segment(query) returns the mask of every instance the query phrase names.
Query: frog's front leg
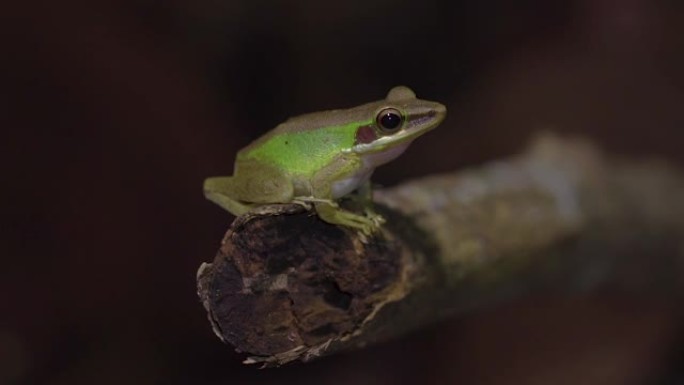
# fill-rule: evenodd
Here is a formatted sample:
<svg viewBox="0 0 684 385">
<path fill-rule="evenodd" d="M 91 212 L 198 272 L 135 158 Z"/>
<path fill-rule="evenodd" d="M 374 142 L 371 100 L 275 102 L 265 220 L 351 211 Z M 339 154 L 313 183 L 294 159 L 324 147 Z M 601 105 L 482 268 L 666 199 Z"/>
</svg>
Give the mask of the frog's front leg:
<svg viewBox="0 0 684 385">
<path fill-rule="evenodd" d="M 371 235 L 373 231 L 377 229 L 380 224 L 363 215 L 358 214 L 342 209 L 332 199 L 332 185 L 335 181 L 343 179 L 348 176 L 351 170 L 357 170 L 359 159 L 340 157 L 316 174 L 311 181 L 314 206 L 319 217 L 323 220 L 329 223 L 351 227 L 356 229 L 367 235 Z"/>
<path fill-rule="evenodd" d="M 358 230 L 366 235 L 370 235 L 378 228 L 378 224 L 366 216 L 357 214 L 326 203 L 316 203 L 315 208 L 318 216 L 325 221 L 332 224 L 350 227 Z"/>
<path fill-rule="evenodd" d="M 386 223 L 385 219 L 379 214 L 374 211 L 374 207 L 372 191 L 372 184 L 369 178 L 362 183 L 357 190 L 356 196 L 355 197 L 359 202 L 364 209 L 366 216 L 374 222 L 378 226 Z"/>
</svg>

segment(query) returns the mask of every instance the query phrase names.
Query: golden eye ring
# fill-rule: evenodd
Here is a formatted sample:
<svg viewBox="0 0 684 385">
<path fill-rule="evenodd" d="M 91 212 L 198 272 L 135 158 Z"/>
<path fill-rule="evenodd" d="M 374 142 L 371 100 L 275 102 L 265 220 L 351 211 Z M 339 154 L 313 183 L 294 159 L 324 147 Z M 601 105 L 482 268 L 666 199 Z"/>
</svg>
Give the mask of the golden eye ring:
<svg viewBox="0 0 684 385">
<path fill-rule="evenodd" d="M 398 110 L 394 108 L 385 108 L 378 113 L 376 117 L 376 124 L 380 131 L 384 133 L 389 134 L 397 132 L 403 126 L 404 118 L 403 114 Z"/>
</svg>

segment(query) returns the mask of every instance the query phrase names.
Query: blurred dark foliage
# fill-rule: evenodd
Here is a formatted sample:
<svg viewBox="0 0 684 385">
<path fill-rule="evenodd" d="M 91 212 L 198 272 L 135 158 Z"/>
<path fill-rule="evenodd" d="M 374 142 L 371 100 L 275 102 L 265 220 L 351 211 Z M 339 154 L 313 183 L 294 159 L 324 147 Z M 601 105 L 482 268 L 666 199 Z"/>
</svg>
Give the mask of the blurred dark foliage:
<svg viewBox="0 0 684 385">
<path fill-rule="evenodd" d="M 241 357 L 215 339 L 195 294 L 195 270 L 201 262 L 211 260 L 231 217 L 202 198 L 201 183 L 205 176 L 231 173 L 234 151 L 290 115 L 360 103 L 382 97 L 393 84 L 408 84 L 422 97 L 446 102 L 450 114 L 444 126 L 416 142 L 404 157 L 378 171 L 376 181 L 390 185 L 406 178 L 473 165 L 521 150 L 533 131 L 546 128 L 589 136 L 611 152 L 635 157 L 658 156 L 681 165 L 684 122 L 684 4 L 679 1 L 622 0 L 508 1 L 440 0 L 402 1 L 176 1 L 128 0 L 91 2 L 68 0 L 56 2 L 9 2 L 1 11 L 0 139 L 3 267 L 0 271 L 0 384 L 348 384 L 493 384 L 631 384 L 675 381 L 683 355 L 676 307 L 664 301 L 610 293 L 563 298 L 532 298 L 447 322 L 381 346 L 275 370 L 260 371 L 240 364 Z"/>
</svg>

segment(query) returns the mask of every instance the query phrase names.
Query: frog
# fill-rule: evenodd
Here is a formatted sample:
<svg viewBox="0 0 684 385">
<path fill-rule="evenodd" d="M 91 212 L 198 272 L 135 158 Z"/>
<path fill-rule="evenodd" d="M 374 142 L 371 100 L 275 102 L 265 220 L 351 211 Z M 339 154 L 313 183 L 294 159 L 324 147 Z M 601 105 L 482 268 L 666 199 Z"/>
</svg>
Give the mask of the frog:
<svg viewBox="0 0 684 385">
<path fill-rule="evenodd" d="M 416 138 L 437 127 L 446 117 L 446 106 L 437 102 L 418 99 L 413 91 L 405 86 L 397 86 L 390 89 L 385 98 L 350 108 L 314 112 L 290 118 L 237 152 L 232 176 L 219 176 L 207 178 L 204 182 L 204 193 L 206 198 L 237 217 L 266 205 L 297 203 L 314 210 L 320 219 L 330 224 L 345 226 L 371 236 L 385 221 L 372 208 L 371 176 L 377 167 L 392 161 L 402 154 Z M 338 202 L 353 193 L 364 208 L 364 213 L 353 212 L 340 206 Z"/>
</svg>

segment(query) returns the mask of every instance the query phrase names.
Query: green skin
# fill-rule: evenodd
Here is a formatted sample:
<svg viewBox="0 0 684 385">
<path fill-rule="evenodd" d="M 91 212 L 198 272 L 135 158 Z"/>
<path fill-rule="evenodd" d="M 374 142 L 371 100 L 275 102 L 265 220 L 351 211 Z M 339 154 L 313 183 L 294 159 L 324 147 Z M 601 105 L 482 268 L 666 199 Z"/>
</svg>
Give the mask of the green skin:
<svg viewBox="0 0 684 385">
<path fill-rule="evenodd" d="M 446 115 L 446 108 L 439 103 L 417 99 L 412 90 L 399 85 L 391 90 L 385 99 L 348 109 L 318 112 L 291 118 L 238 152 L 234 167 L 234 175 L 229 177 L 213 177 L 205 180 L 204 191 L 207 198 L 238 217 L 256 207 L 268 204 L 287 203 L 313 204 L 319 217 L 328 223 L 351 227 L 369 235 L 383 222 L 382 218 L 371 211 L 370 176 L 376 167 L 392 160 L 401 154 L 414 139 L 439 125 Z M 339 207 L 335 201 L 357 190 L 366 208 L 366 214 L 362 215 L 345 210 Z M 380 118 L 390 113 L 401 119 L 397 127 Z"/>
</svg>

